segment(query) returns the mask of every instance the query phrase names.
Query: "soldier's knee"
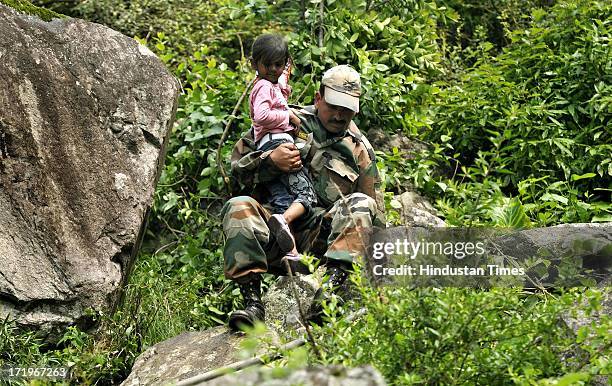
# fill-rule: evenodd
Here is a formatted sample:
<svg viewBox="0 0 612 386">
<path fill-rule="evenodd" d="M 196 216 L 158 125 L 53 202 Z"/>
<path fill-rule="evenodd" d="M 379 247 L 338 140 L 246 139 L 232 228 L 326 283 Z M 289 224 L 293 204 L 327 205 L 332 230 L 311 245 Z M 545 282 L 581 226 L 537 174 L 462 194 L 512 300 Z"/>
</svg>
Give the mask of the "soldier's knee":
<svg viewBox="0 0 612 386">
<path fill-rule="evenodd" d="M 224 205 L 221 212 L 221 217 L 223 218 L 223 222 L 226 223 L 232 215 L 232 214 L 240 211 L 245 210 L 249 211 L 254 208 L 258 205 L 257 201 L 251 197 L 247 196 L 238 196 L 229 199 Z"/>
<path fill-rule="evenodd" d="M 346 219 L 355 217 L 360 219 L 365 223 L 371 223 L 376 213 L 376 201 L 364 193 L 353 193 L 338 201 L 334 206 L 330 212 L 336 221 L 342 222 Z"/>
<path fill-rule="evenodd" d="M 362 212 L 369 212 L 372 216 L 376 211 L 376 201 L 369 196 L 363 193 L 357 192 L 358 193 L 353 193 L 347 196 L 348 205 L 352 210 Z"/>
<path fill-rule="evenodd" d="M 265 218 L 264 209 L 255 199 L 247 196 L 239 196 L 231 199 L 226 202 L 221 213 L 222 221 L 222 228 L 227 239 L 226 248 L 231 239 L 234 242 L 244 242 L 243 238 L 254 240 L 256 239 L 263 243 L 268 243 L 269 232 Z"/>
<path fill-rule="evenodd" d="M 236 196 L 238 197 L 233 197 L 228 200 L 226 204 L 226 205 L 233 206 L 255 206 L 258 202 L 253 198 L 249 196 Z"/>
</svg>

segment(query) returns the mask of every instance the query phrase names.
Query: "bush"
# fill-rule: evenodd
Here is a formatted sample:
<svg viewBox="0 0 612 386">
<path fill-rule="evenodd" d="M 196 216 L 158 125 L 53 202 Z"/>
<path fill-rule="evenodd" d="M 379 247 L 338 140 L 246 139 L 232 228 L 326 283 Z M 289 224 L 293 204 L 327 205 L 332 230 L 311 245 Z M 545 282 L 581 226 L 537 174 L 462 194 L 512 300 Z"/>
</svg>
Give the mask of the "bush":
<svg viewBox="0 0 612 386">
<path fill-rule="evenodd" d="M 559 377 L 566 373 L 580 372 L 582 379 L 588 379 L 590 374 L 605 374 L 609 369 L 608 346 L 603 342 L 612 321 L 605 315 L 599 322 L 601 329 L 585 328 L 584 333 L 591 332 L 590 341 L 571 334 L 560 319 L 561 314 L 570 306 L 584 298 L 582 311 L 589 315 L 596 311 L 601 291 L 571 291 L 557 297 L 543 294 L 528 294 L 519 289 L 499 288 L 486 291 L 462 288 L 370 288 L 353 274 L 361 298 L 353 304 L 353 309 L 366 308 L 366 314 L 351 323 L 328 307 L 329 325 L 319 331 L 317 342 L 323 357 L 319 362 L 351 366 L 370 364 L 378 369 L 389 383 L 395 385 L 432 384 L 535 384 L 539 380 Z M 599 354 L 570 360 L 561 360 L 581 350 Z M 311 355 L 311 361 L 318 361 Z"/>
<path fill-rule="evenodd" d="M 564 1 L 547 10 L 533 9 L 530 27 L 511 31 L 509 45 L 497 56 L 490 41 L 480 41 L 477 63 L 455 80 L 438 81 L 430 112 L 430 122 L 419 138 L 432 144 L 432 149 L 404 168 L 404 175 L 413 175 L 424 168 L 418 164 L 425 160 L 453 173 L 440 176 L 432 165 L 425 185 L 417 184 L 425 193 L 437 199 L 437 204 L 451 224 L 476 223 L 490 223 L 492 211 L 511 197 L 520 201 L 531 220 L 540 225 L 571 222 L 611 221 L 612 210 L 608 200 L 612 171 L 610 125 L 610 72 L 609 49 L 610 23 L 605 21 L 612 9 L 608 1 Z"/>
</svg>

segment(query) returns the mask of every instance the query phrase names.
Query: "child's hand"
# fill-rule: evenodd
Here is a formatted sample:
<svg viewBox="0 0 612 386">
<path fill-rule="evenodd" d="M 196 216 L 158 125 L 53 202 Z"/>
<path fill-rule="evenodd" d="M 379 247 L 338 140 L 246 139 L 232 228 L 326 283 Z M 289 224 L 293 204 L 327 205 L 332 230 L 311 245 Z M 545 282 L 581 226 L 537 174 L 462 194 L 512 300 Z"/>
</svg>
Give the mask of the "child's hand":
<svg viewBox="0 0 612 386">
<path fill-rule="evenodd" d="M 297 116 L 292 110 L 289 110 L 289 115 L 290 113 L 289 120 L 290 122 L 294 127 L 299 128 L 301 124 L 301 121 Z"/>
<path fill-rule="evenodd" d="M 285 70 L 287 73 L 287 78 L 289 79 L 291 75 L 292 66 L 292 62 L 291 58 L 288 58 L 287 61 L 285 68 Z"/>
</svg>

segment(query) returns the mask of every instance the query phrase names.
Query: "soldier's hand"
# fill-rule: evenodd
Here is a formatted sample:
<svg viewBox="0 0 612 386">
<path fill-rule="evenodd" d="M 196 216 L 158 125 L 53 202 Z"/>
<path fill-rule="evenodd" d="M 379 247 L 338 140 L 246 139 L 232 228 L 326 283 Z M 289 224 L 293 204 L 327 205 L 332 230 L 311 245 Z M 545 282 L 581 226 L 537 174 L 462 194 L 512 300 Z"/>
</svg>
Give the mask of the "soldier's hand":
<svg viewBox="0 0 612 386">
<path fill-rule="evenodd" d="M 269 156 L 271 160 L 276 166 L 279 169 L 284 172 L 293 172 L 299 170 L 302 166 L 299 152 L 296 147 L 293 143 L 283 143 L 271 152 Z"/>
</svg>

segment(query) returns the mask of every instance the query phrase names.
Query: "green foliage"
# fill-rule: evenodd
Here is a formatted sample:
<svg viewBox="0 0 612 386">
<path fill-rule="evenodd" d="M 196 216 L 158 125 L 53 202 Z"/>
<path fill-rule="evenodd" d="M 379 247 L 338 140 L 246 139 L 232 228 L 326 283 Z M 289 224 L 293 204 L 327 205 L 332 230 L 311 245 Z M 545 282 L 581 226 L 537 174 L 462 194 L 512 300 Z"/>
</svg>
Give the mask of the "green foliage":
<svg viewBox="0 0 612 386">
<path fill-rule="evenodd" d="M 41 341 L 34 332 L 27 332 L 19 333 L 18 328 L 13 321 L 6 317 L 0 325 L 0 353 L 4 353 L 0 357 L 0 366 L 9 363 L 35 363 L 34 359 L 40 355 L 42 345 Z"/>
<path fill-rule="evenodd" d="M 131 367 L 131 362 L 124 362 L 126 352 L 133 348 L 127 345 L 119 350 L 112 351 L 105 348 L 102 343 L 96 343 L 93 335 L 81 331 L 75 327 L 69 327 L 55 348 L 43 343 L 42 337 L 31 331 L 23 331 L 12 321 L 6 319 L 0 325 L 0 346 L 2 350 L 0 356 L 0 367 L 66 367 L 70 369 L 70 383 L 91 384 L 104 380 L 108 383 L 117 382 L 124 378 Z M 131 354 L 135 354 L 132 349 Z"/>
<path fill-rule="evenodd" d="M 0 3 L 12 8 L 19 12 L 31 15 L 37 16 L 41 19 L 45 21 L 49 21 L 55 18 L 62 18 L 65 16 L 54 11 L 33 5 L 30 1 L 24 0 L 0 0 Z"/>
<path fill-rule="evenodd" d="M 33 3 L 76 17 L 106 25 L 129 36 L 149 39 L 163 33 L 171 37 L 172 48 L 183 57 L 189 57 L 203 46 L 209 46 L 231 62 L 239 58 L 242 35 L 247 38 L 259 33 L 266 25 L 264 20 L 244 20 L 232 18 L 230 13 L 239 5 L 230 0 L 135 0 L 131 1 L 115 0 L 72 0 L 66 1 L 34 0 Z M 254 8 L 248 4 L 258 3 L 261 7 L 262 2 L 249 1 L 242 5 L 246 13 Z"/>
<path fill-rule="evenodd" d="M 513 288 L 499 288 L 486 291 L 456 288 L 371 288 L 354 274 L 353 278 L 361 297 L 352 305 L 354 310 L 364 306 L 367 313 L 351 323 L 328 307 L 327 312 L 329 325 L 318 331 L 317 343 L 323 355 L 321 362 L 351 366 L 370 364 L 382 372 L 386 380 L 392 385 L 433 384 L 534 384 L 540 379 L 558 377 L 565 373 L 578 372 L 583 379 L 587 379 L 593 374 L 605 374 L 610 365 L 606 343 L 611 321 L 609 317 L 602 317 L 598 329 L 586 328 L 587 334 L 592 334 L 590 340 L 568 334 L 566 327 L 558 320 L 567 305 L 577 302 L 584 304 L 581 312 L 592 314 L 596 309 L 597 300 L 602 294 L 597 291 L 574 291 L 566 293 L 557 298 L 541 294 L 527 294 Z M 569 346 L 573 350 L 586 350 L 596 355 L 586 358 L 563 362 L 560 358 L 567 353 Z"/>
<path fill-rule="evenodd" d="M 609 90 L 610 80 L 609 43 L 610 29 L 610 7 L 606 2 L 562 2 L 545 13 L 535 8 L 529 28 L 515 30 L 510 35 L 511 41 L 498 56 L 493 55 L 490 43 L 483 41 L 474 66 L 456 73 L 460 77 L 436 82 L 428 119 L 418 138 L 430 143 L 430 148 L 405 162 L 402 155 L 382 155 L 380 164 L 398 178 L 392 186 L 403 186 L 409 183 L 436 200 L 436 204 L 449 224 L 489 224 L 504 225 L 509 223 L 499 216 L 512 201 L 516 210 L 526 215 L 520 222 L 524 227 L 531 223 L 541 225 L 570 222 L 610 221 L 612 210 L 609 201 L 610 178 L 612 174 L 609 122 L 610 118 Z"/>
<path fill-rule="evenodd" d="M 397 130 L 410 129 L 416 124 L 406 116 L 406 111 L 418 109 L 423 95 L 430 89 L 425 83 L 431 77 L 439 74 L 442 70 L 440 63 L 442 59 L 438 48 L 436 23 L 451 14 L 443 7 L 420 1 L 404 1 L 400 7 L 358 0 L 327 1 L 323 17 L 319 12 L 317 4 L 306 10 L 302 24 L 295 32 L 289 35 L 290 45 L 298 71 L 296 78 L 302 77 L 304 83 L 299 81 L 294 84 L 298 94 L 304 90 L 309 91 L 304 99 L 299 98 L 299 102 L 308 103 L 312 101 L 313 91 L 318 89 L 318 83 L 311 84 L 319 79 L 324 70 L 336 64 L 351 64 L 361 73 L 364 94 L 360 113 L 357 118 L 361 127 L 388 127 Z"/>
<path fill-rule="evenodd" d="M 56 346 L 44 345 L 42 338 L 33 332 L 20 330 L 15 323 L 7 319 L 0 324 L 0 365 L 17 364 L 24 366 L 66 366 L 70 368 L 71 376 L 70 382 L 74 384 L 117 384 L 127 377 L 137 356 L 149 346 L 187 331 L 203 329 L 223 323 L 228 313 L 237 306 L 237 298 L 232 286 L 221 278 L 209 276 L 203 273 L 189 278 L 168 275 L 166 265 L 159 254 L 149 257 L 141 256 L 125 290 L 124 299 L 117 312 L 112 315 L 101 314 L 92 315 L 101 327 L 95 335 L 70 326 Z"/>
<path fill-rule="evenodd" d="M 443 2 L 448 7 L 456 11 L 459 16 L 448 27 L 447 38 L 452 45 L 457 45 L 470 51 L 481 41 L 486 41 L 500 49 L 509 43 L 507 34 L 513 30 L 524 28 L 530 23 L 526 15 L 532 9 L 537 7 L 546 8 L 552 5 L 554 1 L 544 0 L 500 0 L 492 2 L 473 0 L 448 0 Z M 470 56 L 464 56 L 466 59 Z"/>
<path fill-rule="evenodd" d="M 598 36 L 610 34 L 610 24 L 603 21 L 610 8 L 598 10 L 587 4 L 571 9 L 559 6 L 556 17 L 539 17 L 530 29 L 513 32 L 511 45 L 498 57 L 481 61 L 457 84 L 450 84 L 439 98 L 446 103 L 437 106 L 436 129 L 428 134 L 433 139 L 445 134 L 451 137 L 451 143 L 464 159 L 474 159 L 478 151 L 494 151 L 489 157 L 503 158 L 496 165 L 495 172 L 507 174 L 506 181 L 516 184 L 524 175 L 538 173 L 543 170 L 557 178 L 568 179 L 572 176 L 581 176 L 596 170 L 600 177 L 611 176 L 609 134 L 604 131 L 609 117 L 609 84 L 610 78 L 607 40 Z M 458 123 L 465 127 L 460 136 L 455 134 L 455 128 Z M 587 186 L 594 180 L 581 181 Z"/>
<path fill-rule="evenodd" d="M 525 208 L 545 226 L 555 217 L 562 222 L 590 221 L 593 217 L 610 215 L 610 207 L 603 205 L 606 195 L 599 189 L 609 189 L 612 172 L 612 148 L 609 128 L 611 79 L 609 38 L 612 31 L 609 16 L 612 9 L 608 2 L 577 1 L 560 3 L 545 13 L 534 9 L 530 28 L 512 31 L 510 44 L 497 56 L 484 55 L 458 81 L 438 83 L 440 90 L 434 107 L 433 123 L 423 136 L 426 141 L 447 142 L 453 158 L 458 158 L 461 165 L 458 177 L 479 183 L 486 179 L 492 180 L 506 194 L 519 195 L 529 205 Z"/>
</svg>

